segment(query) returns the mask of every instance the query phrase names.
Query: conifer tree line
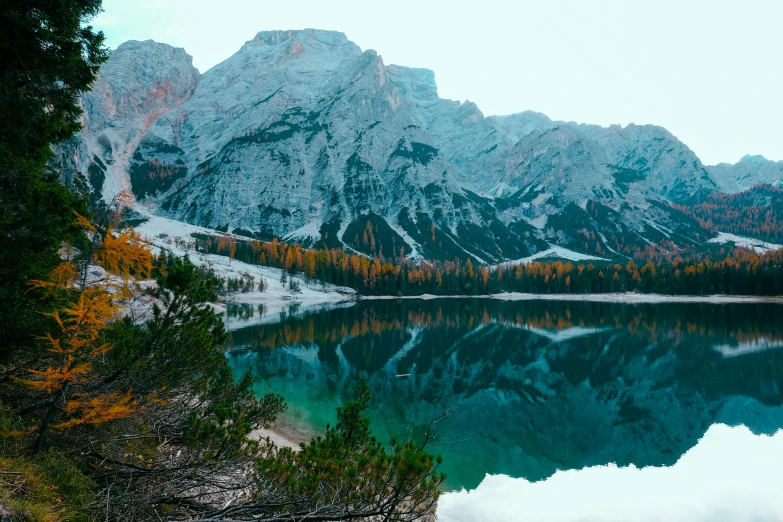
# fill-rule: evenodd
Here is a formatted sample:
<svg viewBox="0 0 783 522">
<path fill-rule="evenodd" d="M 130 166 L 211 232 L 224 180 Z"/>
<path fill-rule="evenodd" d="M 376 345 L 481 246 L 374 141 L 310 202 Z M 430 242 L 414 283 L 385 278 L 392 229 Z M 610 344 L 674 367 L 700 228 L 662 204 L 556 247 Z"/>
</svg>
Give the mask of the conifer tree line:
<svg viewBox="0 0 783 522">
<path fill-rule="evenodd" d="M 634 258 L 623 261 L 537 261 L 524 264 L 506 263 L 494 266 L 474 265 L 470 259 L 450 262 L 414 261 L 400 257 L 393 261 L 349 252 L 343 249 L 311 249 L 294 243 L 288 244 L 275 239 L 265 242 L 228 236 L 219 237 L 199 236 L 196 240 L 196 249 L 202 252 L 227 256 L 248 263 L 281 268 L 290 275 L 300 274 L 308 281 L 317 281 L 350 287 L 365 295 L 481 295 L 505 292 L 539 293 L 543 294 L 632 292 L 695 295 L 711 295 L 715 294 L 772 296 L 783 295 L 783 250 L 761 253 L 743 248 L 716 247 L 705 253 L 664 254 L 660 249 L 636 250 Z"/>
<path fill-rule="evenodd" d="M 680 205 L 673 205 L 676 209 L 696 219 L 702 228 L 706 230 L 719 230 L 740 235 L 746 235 L 774 242 L 783 242 L 783 189 L 766 184 L 761 184 L 746 191 L 734 194 L 712 194 L 705 200 L 689 207 Z"/>
<path fill-rule="evenodd" d="M 101 10 L 101 0 L 10 0 L 0 4 L 0 297 L 0 518 L 3 522 L 102 521 L 190 521 L 377 520 L 412 521 L 432 516 L 444 478 L 439 470 L 440 458 L 428 453 L 429 436 L 380 444 L 371 434 L 365 413 L 372 397 L 363 381 L 337 413 L 337 423 L 297 450 L 279 447 L 255 431 L 271 427 L 287 405 L 279 394 L 256 394 L 253 374 L 234 376 L 223 352 L 227 337 L 222 319 L 209 305 L 224 290 L 242 291 L 260 283 L 247 279 L 222 280 L 212 271 L 175 256 L 153 256 L 149 247 L 132 228 L 120 230 L 123 211 L 134 202 L 131 194 L 122 193 L 99 208 L 88 209 L 86 200 L 60 182 L 60 173 L 49 165 L 52 147 L 79 130 L 79 95 L 89 88 L 108 53 L 101 34 L 86 23 Z"/>
</svg>

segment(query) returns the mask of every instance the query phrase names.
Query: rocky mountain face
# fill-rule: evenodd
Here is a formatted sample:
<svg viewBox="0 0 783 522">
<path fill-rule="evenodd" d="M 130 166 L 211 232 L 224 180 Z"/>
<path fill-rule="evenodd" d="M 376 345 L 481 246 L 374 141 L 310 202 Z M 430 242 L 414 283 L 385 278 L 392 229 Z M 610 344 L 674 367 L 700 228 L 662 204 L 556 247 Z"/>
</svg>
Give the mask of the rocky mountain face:
<svg viewBox="0 0 783 522">
<path fill-rule="evenodd" d="M 773 162 L 760 155 L 746 155 L 736 164 L 723 163 L 713 166 L 707 167 L 721 192 L 732 193 L 742 192 L 760 184 L 767 184 L 777 187 L 783 187 L 783 161 Z"/>
<path fill-rule="evenodd" d="M 262 238 L 276 236 L 315 245 L 342 246 L 368 254 L 442 259 L 467 258 L 486 263 L 526 257 L 556 245 L 599 257 L 617 257 L 665 240 L 678 244 L 708 239 L 695 223 L 670 207 L 669 203 L 688 203 L 726 186 L 733 173 L 712 176 L 691 150 L 660 126 L 603 127 L 554 121 L 533 111 L 501 117 L 485 117 L 475 104 L 440 99 L 432 71 L 385 64 L 374 50 L 363 51 L 341 33 L 317 30 L 261 32 L 226 61 L 199 75 L 185 51 L 150 41 L 121 44 L 101 70 L 93 91 L 84 96 L 84 131 L 62 149 L 61 160 L 72 178 L 93 192 L 95 200 L 110 200 L 120 189 L 131 188 L 141 208 L 178 220 Z"/>
<path fill-rule="evenodd" d="M 75 139 L 64 145 L 60 156 L 65 165 L 72 167 L 63 171 L 89 183 L 89 189 L 98 197 L 110 201 L 119 191 L 131 188 L 129 173 L 132 158 L 142 146 L 141 142 L 153 124 L 190 99 L 201 74 L 192 66 L 192 59 L 184 50 L 150 41 L 143 42 L 129 41 L 112 53 L 111 58 L 100 70 L 100 76 L 91 90 L 82 97 L 83 117 L 83 130 Z"/>
</svg>

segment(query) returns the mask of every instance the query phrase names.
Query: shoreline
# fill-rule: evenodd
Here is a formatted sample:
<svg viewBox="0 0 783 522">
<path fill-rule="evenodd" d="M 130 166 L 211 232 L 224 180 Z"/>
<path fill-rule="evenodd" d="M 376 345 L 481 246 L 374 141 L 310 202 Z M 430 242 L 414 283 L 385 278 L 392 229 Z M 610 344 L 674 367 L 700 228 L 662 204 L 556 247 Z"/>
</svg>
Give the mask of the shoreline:
<svg viewBox="0 0 783 522">
<path fill-rule="evenodd" d="M 316 436 L 322 435 L 324 430 L 318 430 L 313 426 L 294 422 L 292 417 L 287 414 L 287 412 L 282 412 L 269 428 L 256 428 L 250 435 L 251 439 L 258 440 L 269 438 L 277 447 L 288 447 L 298 452 L 301 443 L 306 443 Z"/>
<path fill-rule="evenodd" d="M 552 294 L 540 294 L 509 292 L 508 293 L 473 295 L 441 295 L 429 294 L 398 296 L 384 295 L 377 296 L 357 295 L 356 301 L 371 300 L 418 299 L 423 300 L 446 299 L 492 299 L 510 301 L 533 301 L 537 300 L 554 301 L 582 301 L 633 304 L 677 303 L 699 303 L 720 304 L 743 303 L 766 303 L 783 304 L 783 296 L 757 296 L 716 294 L 707 296 L 628 293 Z"/>
</svg>

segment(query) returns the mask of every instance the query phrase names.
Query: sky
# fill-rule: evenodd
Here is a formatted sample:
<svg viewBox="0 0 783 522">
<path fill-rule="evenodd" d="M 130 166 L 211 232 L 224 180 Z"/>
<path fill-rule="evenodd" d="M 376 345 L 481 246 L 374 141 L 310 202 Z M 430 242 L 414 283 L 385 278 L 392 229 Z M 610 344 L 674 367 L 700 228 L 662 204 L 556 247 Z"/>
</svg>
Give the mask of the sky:
<svg viewBox="0 0 783 522">
<path fill-rule="evenodd" d="M 488 475 L 474 491 L 447 492 L 438 500 L 438 520 L 442 522 L 475 522 L 481 520 L 492 520 L 496 522 L 515 522 L 521 520 L 534 520 L 540 522 L 779 522 L 783 521 L 783 499 L 780 494 L 780 484 L 783 479 L 783 430 L 772 436 L 756 436 L 743 426 L 732 428 L 719 423 L 710 427 L 702 439 L 672 466 L 637 468 L 632 465 L 621 469 L 614 465 L 589 467 L 579 470 L 559 471 L 546 480 L 534 483 L 501 475 Z"/>
<path fill-rule="evenodd" d="M 776 161 L 783 160 L 783 0 L 667 0 L 645 1 L 553 0 L 479 1 L 399 0 L 380 2 L 341 0 L 219 0 L 104 0 L 104 11 L 91 24 L 104 31 L 111 49 L 128 40 L 154 40 L 185 48 L 201 73 L 226 59 L 261 30 L 316 28 L 342 31 L 363 49 L 375 49 L 387 63 L 434 70 L 440 97 L 475 102 L 486 116 L 533 110 L 544 113 L 553 119 L 605 125 L 634 123 L 663 125 L 693 150 L 705 164 L 734 163 L 746 154 L 759 154 Z"/>
</svg>

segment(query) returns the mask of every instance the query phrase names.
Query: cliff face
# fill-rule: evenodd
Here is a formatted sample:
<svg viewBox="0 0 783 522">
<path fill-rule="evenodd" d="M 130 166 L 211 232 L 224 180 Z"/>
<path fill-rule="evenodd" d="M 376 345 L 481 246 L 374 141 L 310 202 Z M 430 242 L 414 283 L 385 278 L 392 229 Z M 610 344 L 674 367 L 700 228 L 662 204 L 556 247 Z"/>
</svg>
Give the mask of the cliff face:
<svg viewBox="0 0 783 522">
<path fill-rule="evenodd" d="M 666 206 L 668 202 L 686 203 L 718 189 L 716 183 L 694 153 L 663 128 L 652 126 L 603 127 L 554 121 L 533 111 L 502 117 L 485 117 L 476 105 L 440 99 L 432 71 L 385 64 L 374 50 L 363 51 L 340 33 L 316 30 L 261 32 L 227 60 L 199 76 L 185 51 L 149 41 L 123 43 L 102 69 L 94 90 L 83 99 L 85 130 L 62 154 L 74 171 L 89 179 L 97 197 L 109 199 L 121 188 L 131 188 L 140 204 L 152 211 L 189 223 L 265 237 L 282 236 L 309 244 L 344 246 L 376 255 L 354 234 L 370 221 L 389 258 L 403 252 L 438 259 L 468 257 L 487 262 L 527 257 L 554 244 L 605 257 L 613 255 L 611 238 L 620 238 L 632 247 L 667 239 L 679 243 L 701 238 L 694 224 Z"/>
<path fill-rule="evenodd" d="M 709 172 L 722 192 L 731 193 L 742 192 L 760 184 L 767 184 L 777 187 L 783 187 L 783 161 L 773 162 L 759 155 L 746 155 L 736 164 L 723 163 L 708 167 Z"/>
<path fill-rule="evenodd" d="M 102 67 L 92 90 L 82 97 L 83 129 L 77 137 L 61 147 L 60 157 L 65 165 L 68 182 L 72 178 L 87 182 L 94 198 L 109 201 L 120 191 L 131 188 L 129 174 L 132 157 L 152 125 L 188 100 L 191 96 L 200 77 L 199 72 L 192 66 L 192 59 L 184 50 L 151 41 L 130 41 L 121 45 Z"/>
</svg>

